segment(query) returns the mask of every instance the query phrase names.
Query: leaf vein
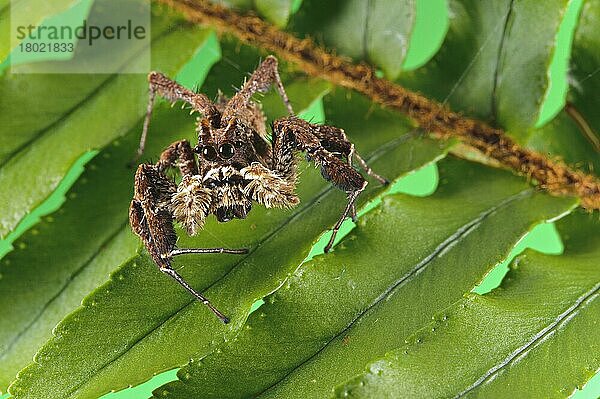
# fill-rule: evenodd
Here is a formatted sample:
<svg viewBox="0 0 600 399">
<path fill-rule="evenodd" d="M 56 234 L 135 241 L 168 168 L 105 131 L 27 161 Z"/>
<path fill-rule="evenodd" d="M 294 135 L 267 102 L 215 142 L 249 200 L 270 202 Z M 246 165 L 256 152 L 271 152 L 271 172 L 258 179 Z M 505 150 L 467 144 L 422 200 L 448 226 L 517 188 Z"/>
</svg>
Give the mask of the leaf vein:
<svg viewBox="0 0 600 399">
<path fill-rule="evenodd" d="M 493 77 L 493 83 L 491 95 L 491 114 L 492 120 L 496 120 L 497 116 L 497 90 L 499 85 L 500 73 L 500 69 L 504 52 L 505 39 L 507 35 L 513 11 L 514 0 L 511 0 L 510 2 L 508 11 L 505 18 L 503 32 L 500 40 L 500 44 L 498 50 L 498 54 L 496 58 L 498 60 L 495 66 Z"/>
<path fill-rule="evenodd" d="M 460 398 L 479 387 L 487 381 L 492 379 L 504 368 L 511 364 L 517 358 L 529 352 L 534 345 L 542 341 L 548 336 L 563 322 L 567 323 L 576 313 L 581 306 L 588 300 L 595 296 L 600 290 L 600 281 L 593 288 L 582 295 L 565 311 L 558 316 L 552 323 L 533 336 L 531 340 L 527 342 L 512 353 L 501 362 L 490 369 L 481 377 L 470 386 L 455 396 L 455 398 Z"/>
<path fill-rule="evenodd" d="M 404 284 L 412 277 L 420 273 L 437 257 L 443 255 L 446 251 L 468 235 L 487 218 L 496 212 L 500 209 L 505 207 L 517 200 L 533 194 L 534 190 L 529 188 L 508 197 L 499 203 L 481 213 L 474 219 L 461 227 L 453 234 L 446 239 L 427 256 L 404 275 L 395 282 L 352 320 L 347 327 L 334 336 L 314 354 L 293 368 L 284 376 L 259 393 L 257 397 L 261 395 L 285 379 L 295 371 L 310 361 L 317 356 L 332 342 L 344 334 L 360 319 L 369 311 L 389 296 L 396 289 L 400 287 Z"/>
</svg>

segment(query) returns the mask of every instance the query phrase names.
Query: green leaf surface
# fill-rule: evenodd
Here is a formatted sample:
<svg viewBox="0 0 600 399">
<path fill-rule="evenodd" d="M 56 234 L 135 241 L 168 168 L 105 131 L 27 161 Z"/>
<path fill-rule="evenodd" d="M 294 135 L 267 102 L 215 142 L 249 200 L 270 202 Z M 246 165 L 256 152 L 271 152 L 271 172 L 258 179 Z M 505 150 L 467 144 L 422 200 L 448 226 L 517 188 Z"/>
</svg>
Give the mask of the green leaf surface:
<svg viewBox="0 0 600 399">
<path fill-rule="evenodd" d="M 76 2 L 73 0 L 56 0 L 52 1 L 40 0 L 21 0 L 17 1 L 3 0 L 0 4 L 0 64 L 6 60 L 16 41 L 11 41 L 10 32 L 11 23 L 16 26 L 21 25 L 27 26 L 32 23 L 40 23 L 46 18 L 58 14 L 67 9 Z M 11 7 L 16 7 L 12 10 L 15 18 L 11 22 Z"/>
<path fill-rule="evenodd" d="M 179 246 L 243 246 L 252 248 L 251 254 L 242 258 L 231 256 L 189 257 L 178 260 L 176 267 L 190 266 L 181 271 L 194 287 L 205 291 L 210 298 L 232 318 L 232 323 L 225 327 L 177 285 L 159 273 L 145 252 L 124 265 L 112 274 L 111 280 L 84 300 L 84 306 L 65 319 L 54 330 L 55 337 L 37 353 L 34 364 L 23 370 L 11 390 L 16 397 L 94 397 L 109 390 L 140 382 L 157 372 L 183 364 L 196 354 L 203 355 L 217 343 L 231 336 L 244 321 L 252 303 L 276 289 L 305 256 L 312 244 L 337 218 L 343 206 L 343 193 L 334 190 L 311 168 L 304 168 L 299 193 L 303 204 L 293 211 L 254 209 L 247 220 L 220 224 L 209 222 L 205 232 L 198 238 L 180 237 Z M 392 143 L 378 154 L 376 166 L 391 177 L 398 176 L 435 159 L 445 152 L 444 146 L 426 139 L 410 136 L 397 140 L 409 127 L 405 121 L 388 112 L 380 111 L 369 112 L 369 102 L 356 98 L 349 103 L 345 96 L 338 96 L 337 107 L 344 109 L 338 119 L 346 123 L 353 122 L 351 135 L 363 153 L 368 155 L 385 143 Z M 224 61 L 211 75 L 223 79 L 232 74 L 236 67 L 225 54 Z M 216 81 L 208 76 L 207 86 L 227 88 L 233 81 Z M 373 183 L 363 197 L 363 202 L 382 190 Z M 381 132 L 376 137 L 370 133 L 374 128 Z M 237 71 L 236 83 L 240 80 L 241 71 Z M 300 91 L 306 97 L 307 90 Z M 247 59 L 240 54 L 239 60 Z"/>
<path fill-rule="evenodd" d="M 10 6 L 11 0 L 2 0 L 0 3 L 0 63 L 4 62 L 10 53 L 11 49 L 11 41 L 10 37 L 11 31 L 11 10 Z"/>
<path fill-rule="evenodd" d="M 254 0 L 254 4 L 257 11 L 264 17 L 278 27 L 284 27 L 288 21 L 292 12 L 294 0 Z"/>
<path fill-rule="evenodd" d="M 565 0 L 555 0 L 540 2 L 535 0 L 482 2 L 477 0 L 450 0 L 449 5 L 450 27 L 442 47 L 433 59 L 423 67 L 402 75 L 399 80 L 403 85 L 448 104 L 453 109 L 488 121 L 507 129 L 510 134 L 519 141 L 525 140 L 530 130 L 537 122 L 543 102 L 549 87 L 549 68 L 553 57 L 558 29 L 569 2 Z"/>
<path fill-rule="evenodd" d="M 579 127 L 573 119 L 565 111 L 561 111 L 554 119 L 541 128 L 533 131 L 527 142 L 527 146 L 540 152 L 551 158 L 560 158 L 565 162 L 589 173 L 594 173 L 598 175 L 600 172 L 600 154 L 584 135 Z"/>
<path fill-rule="evenodd" d="M 436 316 L 434 321 L 407 339 L 406 344 L 369 365 L 365 373 L 356 377 L 336 390 L 337 397 L 373 398 L 412 397 L 535 397 L 560 398 L 568 396 L 577 388 L 582 386 L 600 367 L 600 270 L 597 265 L 600 254 L 600 225 L 597 214 L 578 212 L 557 223 L 564 240 L 565 250 L 564 255 L 545 255 L 528 250 L 514 261 L 510 271 L 500 288 L 484 296 L 470 294 Z"/>
<path fill-rule="evenodd" d="M 568 99 L 575 116 L 571 116 L 565 109 L 549 124 L 533 132 L 526 145 L 551 156 L 561 157 L 564 161 L 588 172 L 600 174 L 600 117 L 597 110 L 600 109 L 600 55 L 600 36 L 597 29 L 600 24 L 600 0 L 588 0 L 583 3 L 578 26 L 575 33 L 570 64 L 569 81 L 570 85 Z"/>
<path fill-rule="evenodd" d="M 11 155 L 0 167 L 0 203 L 4 204 L 0 218 L 0 238 L 10 232 L 23 217 L 51 193 L 70 167 L 81 154 L 91 149 L 100 148 L 127 132 L 144 114 L 147 101 L 147 81 L 144 75 L 127 74 L 91 79 L 93 84 L 84 83 L 85 96 L 62 102 L 58 106 L 51 105 L 49 116 L 55 121 L 46 126 L 41 111 L 34 116 L 42 120 L 38 122 L 28 123 L 20 129 L 30 132 L 28 138 L 11 151 Z M 173 75 L 190 57 L 197 47 L 205 43 L 210 36 L 210 32 L 195 27 L 183 25 L 164 13 L 156 18 L 169 22 L 163 32 L 152 41 L 153 68 Z M 33 104 L 39 105 L 43 109 L 49 97 L 61 93 L 60 89 L 55 92 L 46 91 L 58 87 L 58 82 L 65 86 L 76 85 L 88 76 L 81 75 L 71 80 L 69 74 L 57 78 L 53 83 L 43 84 L 41 88 L 31 86 L 32 81 L 7 76 L 5 83 L 10 91 L 19 91 L 19 81 L 27 82 L 20 88 L 38 94 L 33 100 Z M 25 110 L 33 108 L 32 97 L 16 96 L 25 99 L 20 105 Z M 15 117 L 10 113 L 2 114 L 9 118 Z M 119 99 L 119 106 L 114 105 L 115 99 Z M 31 115 L 18 120 L 29 120 Z M 3 92 L 3 99 L 10 100 Z M 137 62 L 134 56 L 129 62 Z M 67 94 L 74 89 L 67 89 Z M 16 115 L 23 115 L 22 110 Z"/>
<path fill-rule="evenodd" d="M 76 109 L 102 90 L 114 75 L 104 74 L 81 74 L 47 73 L 48 71 L 62 68 L 66 65 L 78 61 L 76 59 L 72 61 L 35 63 L 17 66 L 18 73 L 5 72 L 0 78 L 0 108 L 4 111 L 0 115 L 0 166 L 4 166 L 9 160 L 47 132 L 51 135 L 52 128 L 68 118 Z M 152 21 L 152 40 L 158 40 L 171 30 L 176 30 L 177 20 L 165 15 L 155 15 L 160 11 L 156 9 Z M 184 55 L 188 57 L 192 49 L 187 49 Z M 199 42 L 195 40 L 190 44 L 197 46 Z M 178 68 L 176 64 L 171 70 L 175 72 Z"/>
<path fill-rule="evenodd" d="M 381 68 L 387 77 L 391 79 L 397 78 L 401 71 L 402 64 L 406 55 L 415 21 L 415 0 L 372 0 L 368 1 L 356 0 L 337 0 L 333 1 L 305 0 L 297 14 L 293 17 L 291 30 L 313 36 L 318 40 L 333 48 L 341 54 L 360 60 L 366 60 Z"/>
<path fill-rule="evenodd" d="M 330 394 L 335 386 L 361 371 L 369 360 L 399 346 L 405 336 L 429 321 L 433 315 L 460 298 L 481 280 L 535 224 L 562 215 L 574 206 L 574 200 L 555 198 L 535 192 L 520 179 L 506 172 L 451 158 L 440 162 L 440 184 L 433 196 L 422 198 L 399 195 L 386 198 L 381 206 L 363 217 L 357 228 L 341 241 L 332 254 L 315 258 L 301 267 L 282 288 L 265 299 L 265 303 L 251 316 L 240 334 L 207 357 L 180 370 L 179 381 L 155 390 L 155 397 L 181 398 L 198 397 L 231 398 L 242 397 L 322 398 Z"/>
<path fill-rule="evenodd" d="M 4 61 L 10 50 L 10 0 L 0 0 L 0 42 L 1 40 L 0 49 L 0 55 L 4 53 L 4 56 L 0 57 L 0 62 Z"/>
<path fill-rule="evenodd" d="M 597 111 L 600 107 L 600 99 L 598 95 L 600 91 L 600 35 L 598 31 L 600 24 L 600 0 L 586 0 L 581 11 L 581 17 L 575 35 L 572 52 L 570 76 L 571 89 L 569 93 L 569 99 L 582 114 L 595 133 L 595 146 L 597 153 L 600 149 L 600 115 Z"/>
</svg>

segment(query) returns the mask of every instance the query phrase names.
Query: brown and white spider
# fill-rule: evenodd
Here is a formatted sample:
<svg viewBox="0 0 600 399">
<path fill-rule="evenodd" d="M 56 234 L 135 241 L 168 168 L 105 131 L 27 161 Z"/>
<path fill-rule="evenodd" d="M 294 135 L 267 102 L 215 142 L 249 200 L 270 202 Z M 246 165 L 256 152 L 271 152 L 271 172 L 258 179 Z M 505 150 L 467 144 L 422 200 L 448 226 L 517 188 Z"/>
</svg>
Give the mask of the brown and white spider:
<svg viewBox="0 0 600 399">
<path fill-rule="evenodd" d="M 214 104 L 204 95 L 189 90 L 159 72 L 149 73 L 149 102 L 138 153 L 138 158 L 143 151 L 154 101 L 157 94 L 172 102 L 184 101 L 201 114 L 197 119 L 198 144 L 193 148 L 187 140 L 175 141 L 161 155 L 156 164 L 140 164 L 135 175 L 134 197 L 130 205 L 129 218 L 133 230 L 141 239 L 160 270 L 169 275 L 209 308 L 226 324 L 229 320 L 201 294 L 192 288 L 171 266 L 171 259 L 176 255 L 217 253 L 246 254 L 248 249 L 208 248 L 176 249 L 177 238 L 173 224 L 174 220 L 180 223 L 190 235 L 196 235 L 209 215 L 214 214 L 219 222 L 226 222 L 235 218 L 244 219 L 250 211 L 254 201 L 266 207 L 292 208 L 300 202 L 295 193 L 297 170 L 296 152 L 301 151 L 320 168 L 323 177 L 348 194 L 348 202 L 340 218 L 335 225 L 325 252 L 330 250 L 341 224 L 349 214 L 355 219 L 354 203 L 357 197 L 366 187 L 367 181 L 351 166 L 354 158 L 369 175 L 386 185 L 386 180 L 373 172 L 358 154 L 342 129 L 310 123 L 295 117 L 278 72 L 276 58 L 270 55 L 259 66 L 236 94 L 229 100 L 221 96 Z M 264 116 L 259 106 L 250 99 L 256 92 L 266 92 L 273 83 L 291 115 L 275 121 L 272 126 L 272 141 L 268 139 Z M 178 185 L 166 176 L 166 170 L 176 166 L 183 177 Z"/>
</svg>

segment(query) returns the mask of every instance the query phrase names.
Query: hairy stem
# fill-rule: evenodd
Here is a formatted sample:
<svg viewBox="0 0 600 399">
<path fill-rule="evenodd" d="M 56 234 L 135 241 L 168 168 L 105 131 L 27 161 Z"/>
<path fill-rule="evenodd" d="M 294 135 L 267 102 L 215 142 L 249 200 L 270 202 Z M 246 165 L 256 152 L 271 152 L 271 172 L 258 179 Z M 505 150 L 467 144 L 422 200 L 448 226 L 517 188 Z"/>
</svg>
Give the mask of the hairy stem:
<svg viewBox="0 0 600 399">
<path fill-rule="evenodd" d="M 293 63 L 308 74 L 326 79 L 335 84 L 358 91 L 384 106 L 403 112 L 413 119 L 420 127 L 441 137 L 456 137 L 504 165 L 531 179 L 535 179 L 541 187 L 554 194 L 579 196 L 583 206 L 589 209 L 600 209 L 600 181 L 595 177 L 572 168 L 560 161 L 550 159 L 540 153 L 523 148 L 517 144 L 500 129 L 494 128 L 481 121 L 465 117 L 446 108 L 439 103 L 384 79 L 376 77 L 374 69 L 365 64 L 354 64 L 346 59 L 329 53 L 308 39 L 300 39 L 273 26 L 253 15 L 242 15 L 222 6 L 203 0 L 158 0 L 182 12 L 190 21 L 214 26 L 218 29 L 232 34 L 242 41 L 272 51 L 285 60 Z"/>
</svg>

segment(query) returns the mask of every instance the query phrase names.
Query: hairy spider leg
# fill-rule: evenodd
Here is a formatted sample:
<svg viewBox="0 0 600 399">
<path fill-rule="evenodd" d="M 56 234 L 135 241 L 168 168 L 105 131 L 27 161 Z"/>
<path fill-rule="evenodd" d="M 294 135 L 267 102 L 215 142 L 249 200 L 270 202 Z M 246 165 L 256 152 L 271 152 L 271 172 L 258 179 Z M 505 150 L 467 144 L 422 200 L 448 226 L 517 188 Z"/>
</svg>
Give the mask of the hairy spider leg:
<svg viewBox="0 0 600 399">
<path fill-rule="evenodd" d="M 361 157 L 359 153 L 354 150 L 354 144 L 353 146 L 353 150 L 350 155 L 349 162 L 351 163 L 352 158 L 356 158 L 359 164 L 364 171 L 370 176 L 374 178 L 379 181 L 383 185 L 387 185 L 390 183 L 388 179 L 374 172 L 364 159 Z"/>
<path fill-rule="evenodd" d="M 203 114 L 215 127 L 219 123 L 221 115 L 215 106 L 206 95 L 192 91 L 182 86 L 173 80 L 161 73 L 153 71 L 148 74 L 149 90 L 149 98 L 141 136 L 139 146 L 135 157 L 132 161 L 133 165 L 141 156 L 144 150 L 154 103 L 157 94 L 173 103 L 177 101 L 183 101 L 191 105 L 193 111 L 197 111 Z"/>
<path fill-rule="evenodd" d="M 347 159 L 349 165 L 353 166 L 353 159 L 357 160 L 361 168 L 369 175 L 384 185 L 390 184 L 388 180 L 374 172 L 370 166 L 366 162 L 359 154 L 356 150 L 354 144 L 350 142 L 344 130 L 333 126 L 321 125 L 313 125 L 313 132 L 319 139 L 324 148 L 331 152 L 343 154 Z"/>
<path fill-rule="evenodd" d="M 186 248 L 182 249 L 176 249 L 172 250 L 169 254 L 170 257 L 186 254 L 212 254 L 216 253 L 239 254 L 248 254 L 249 250 L 246 248 L 237 249 L 221 248 Z"/>
<path fill-rule="evenodd" d="M 274 84 L 286 107 L 289 114 L 294 115 L 293 109 L 283 86 L 278 70 L 278 60 L 273 56 L 268 56 L 257 68 L 243 86 L 231 99 L 227 104 L 223 112 L 223 120 L 226 121 L 236 117 L 239 111 L 248 107 L 254 94 L 267 92 L 271 85 Z"/>
<path fill-rule="evenodd" d="M 359 194 L 364 190 L 368 183 L 367 181 L 364 181 L 363 185 L 361 188 L 351 192 L 348 195 L 348 202 L 346 207 L 343 213 L 334 226 L 332 230 L 332 234 L 327 244 L 324 249 L 325 254 L 329 252 L 333 245 L 337 234 L 346 217 L 351 213 L 353 221 L 356 222 L 355 206 L 355 202 Z"/>
<path fill-rule="evenodd" d="M 343 161 L 325 147 L 321 141 L 328 141 L 328 147 L 335 150 L 343 150 L 348 155 L 352 146 L 346 139 L 344 143 L 334 135 L 326 133 L 331 131 L 331 127 L 313 124 L 293 116 L 276 120 L 273 125 L 274 145 L 274 153 L 273 168 L 281 173 L 295 174 L 295 164 L 293 160 L 293 151 L 301 151 L 306 153 L 308 159 L 312 161 L 321 168 L 321 173 L 324 178 L 348 194 L 348 202 L 340 218 L 333 228 L 331 237 L 325 249 L 326 254 L 330 250 L 341 225 L 345 219 L 352 211 L 358 195 L 365 189 L 367 182 L 349 163 Z"/>
<path fill-rule="evenodd" d="M 163 175 L 170 167 L 178 167 L 179 170 L 182 176 L 198 174 L 198 166 L 195 158 L 194 153 L 188 140 L 182 140 L 171 143 L 161 154 L 159 159 L 155 165 Z"/>
<path fill-rule="evenodd" d="M 353 166 L 353 161 L 354 157 L 358 161 L 361 168 L 370 176 L 374 178 L 384 185 L 389 184 L 389 181 L 385 178 L 375 173 L 362 157 L 357 152 L 353 143 L 349 141 L 344 130 L 333 126 L 321 125 L 313 125 L 313 132 L 319 139 L 324 148 L 333 153 L 338 153 L 346 157 L 347 161 L 350 166 Z M 353 203 L 350 213 L 353 221 L 357 222 L 356 209 Z"/>
<path fill-rule="evenodd" d="M 182 286 L 207 307 L 225 324 L 229 323 L 229 319 L 223 314 L 205 297 L 192 288 L 174 269 L 170 268 L 161 268 L 160 270 L 164 273 L 170 276 L 178 282 Z"/>
<path fill-rule="evenodd" d="M 220 94 L 217 100 L 217 106 L 222 113 L 222 124 L 225 125 L 236 118 L 250 122 L 256 131 L 252 140 L 257 153 L 264 164 L 271 163 L 271 146 L 268 141 L 265 125 L 265 117 L 261 109 L 256 103 L 252 101 L 252 96 L 257 93 L 266 93 L 272 85 L 274 85 L 284 104 L 289 114 L 294 115 L 293 109 L 281 80 L 278 70 L 278 60 L 273 56 L 268 56 L 257 68 L 244 83 L 241 89 L 229 100 L 225 101 L 226 97 Z"/>
</svg>

